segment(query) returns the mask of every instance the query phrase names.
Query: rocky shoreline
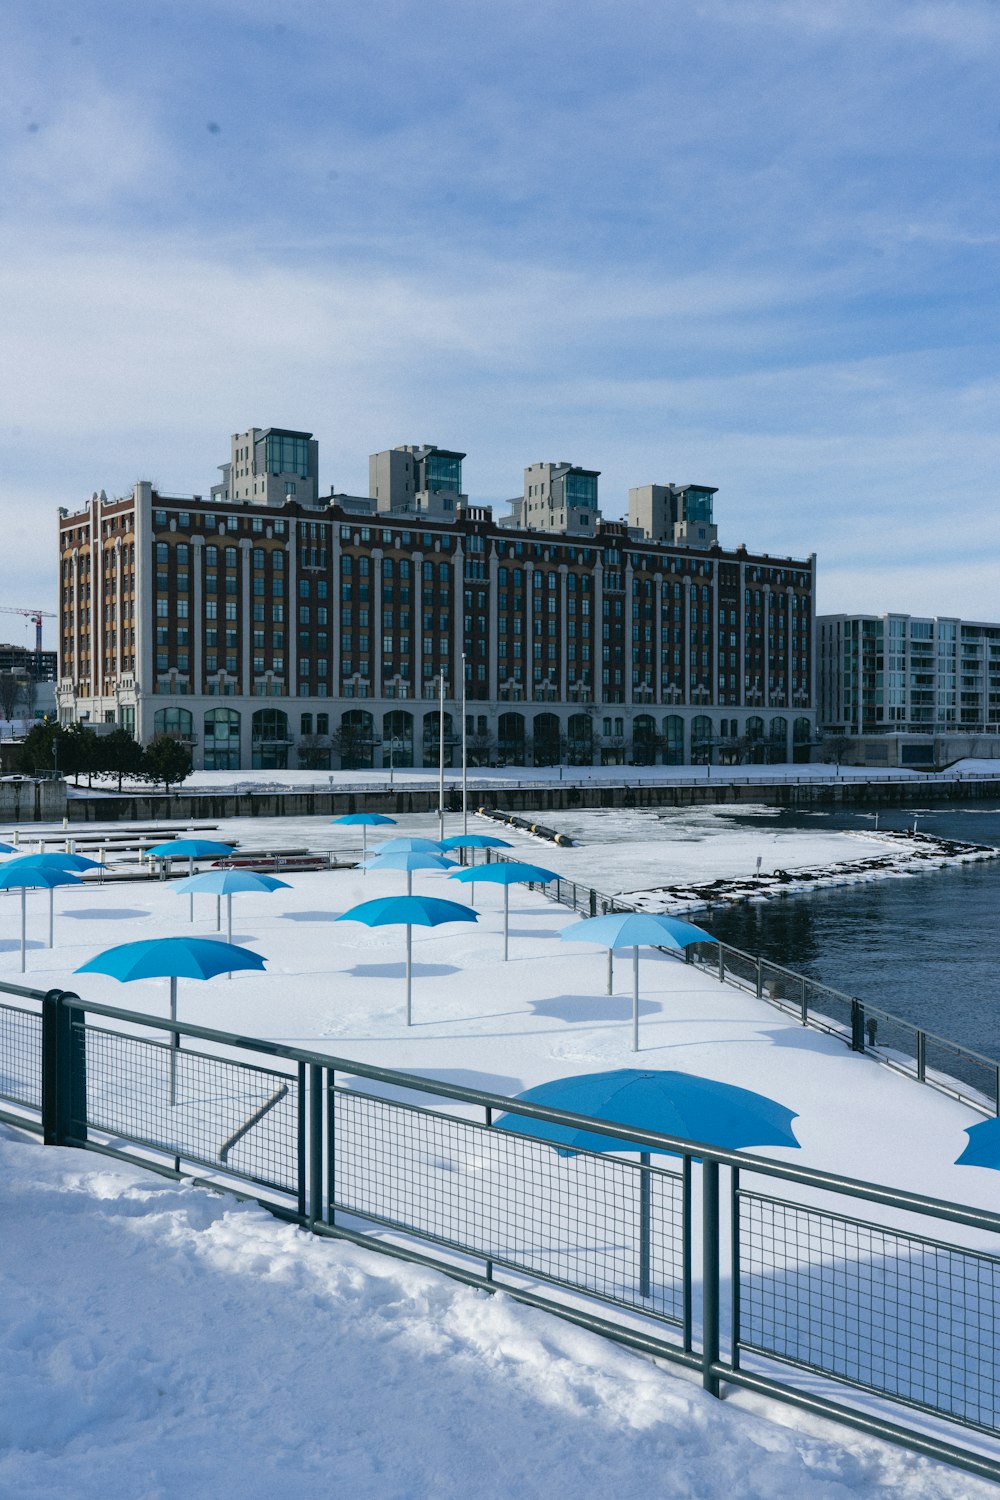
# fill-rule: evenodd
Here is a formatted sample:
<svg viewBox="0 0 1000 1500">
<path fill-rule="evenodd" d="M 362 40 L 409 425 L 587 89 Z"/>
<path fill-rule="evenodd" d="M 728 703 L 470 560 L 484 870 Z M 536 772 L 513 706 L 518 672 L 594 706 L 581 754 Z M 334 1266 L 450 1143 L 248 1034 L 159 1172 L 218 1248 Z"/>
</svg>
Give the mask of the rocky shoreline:
<svg viewBox="0 0 1000 1500">
<path fill-rule="evenodd" d="M 744 877 L 665 885 L 620 894 L 638 910 L 678 913 L 708 909 L 714 906 L 763 901 L 816 889 L 913 875 L 957 864 L 1000 858 L 1000 848 L 936 837 L 918 832 L 865 833 L 866 840 L 874 838 L 887 845 L 886 855 L 789 870 L 778 868 Z"/>
</svg>

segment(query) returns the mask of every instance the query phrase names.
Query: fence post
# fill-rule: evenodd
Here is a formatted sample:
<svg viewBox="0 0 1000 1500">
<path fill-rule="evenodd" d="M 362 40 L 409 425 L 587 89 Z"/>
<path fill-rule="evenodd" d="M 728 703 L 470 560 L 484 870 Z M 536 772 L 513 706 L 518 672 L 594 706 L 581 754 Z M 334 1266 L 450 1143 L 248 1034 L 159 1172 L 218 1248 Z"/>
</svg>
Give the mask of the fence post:
<svg viewBox="0 0 1000 1500">
<path fill-rule="evenodd" d="M 800 1021 L 803 1026 L 808 1025 L 808 999 L 806 978 L 803 976 L 800 982 Z"/>
<path fill-rule="evenodd" d="M 852 1050 L 863 1052 L 866 1050 L 865 1043 L 865 1018 L 863 1002 L 856 998 L 851 999 L 851 1032 L 852 1036 L 851 1045 Z"/>
<path fill-rule="evenodd" d="M 702 1173 L 703 1217 L 703 1284 L 702 1291 L 703 1311 L 702 1345 L 703 1387 L 710 1394 L 718 1397 L 720 1388 L 719 1378 L 711 1372 L 719 1357 L 720 1292 L 719 1197 L 719 1166 L 717 1162 L 703 1161 Z"/>
<path fill-rule="evenodd" d="M 309 1124 L 308 1128 L 309 1182 L 308 1215 L 310 1226 L 323 1219 L 323 1065 L 309 1063 Z"/>
<path fill-rule="evenodd" d="M 592 918 L 597 915 L 597 892 L 592 887 L 589 892 L 589 913 Z"/>
<path fill-rule="evenodd" d="M 917 1035 L 917 1080 L 922 1083 L 926 1081 L 926 1034 L 923 1030 L 918 1030 Z"/>
<path fill-rule="evenodd" d="M 718 978 L 720 983 L 724 983 L 726 974 L 725 967 L 725 952 L 723 942 L 718 942 Z"/>
<path fill-rule="evenodd" d="M 756 963 L 756 995 L 759 1000 L 763 997 L 763 981 L 762 958 L 758 953 Z"/>
<path fill-rule="evenodd" d="M 44 1144 L 55 1145 L 86 1142 L 87 1136 L 86 1111 L 86 1062 L 85 1037 L 82 1026 L 74 1025 L 74 1012 L 63 1002 L 68 998 L 78 998 L 60 990 L 51 990 L 42 1000 L 42 1122 Z"/>
</svg>

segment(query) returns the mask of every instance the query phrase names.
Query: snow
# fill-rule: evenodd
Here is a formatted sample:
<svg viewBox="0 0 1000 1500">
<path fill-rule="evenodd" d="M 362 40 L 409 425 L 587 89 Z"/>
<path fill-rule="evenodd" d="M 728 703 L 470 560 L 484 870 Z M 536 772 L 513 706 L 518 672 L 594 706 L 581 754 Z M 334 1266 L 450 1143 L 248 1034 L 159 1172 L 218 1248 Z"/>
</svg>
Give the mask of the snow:
<svg viewBox="0 0 1000 1500">
<path fill-rule="evenodd" d="M 692 1381 L 542 1313 L 461 1286 L 442 1275 L 343 1244 L 318 1240 L 253 1208 L 74 1151 L 48 1150 L 1 1131 L 0 1215 L 5 1226 L 0 1307 L 0 1494 L 44 1500 L 106 1500 L 110 1494 L 154 1500 L 230 1496 L 272 1500 L 312 1486 L 369 1500 L 502 1500 L 561 1494 L 577 1500 L 650 1500 L 722 1500 L 793 1496 L 800 1500 L 986 1498 L 994 1488 L 875 1442 L 776 1412 L 777 1422 L 704 1394 Z"/>
<path fill-rule="evenodd" d="M 738 1392 L 719 1404 L 671 1367 L 663 1368 L 542 1314 L 358 1248 L 315 1239 L 252 1208 L 77 1152 L 47 1150 L 8 1131 L 0 1141 L 3 1254 L 0 1260 L 0 1357 L 7 1396 L 0 1420 L 0 1493 L 89 1499 L 110 1494 L 277 1496 L 315 1476 L 360 1497 L 594 1495 L 687 1497 L 770 1496 L 984 1496 L 993 1489 L 903 1453 Z M 634 1066 L 630 1049 L 631 963 L 617 964 L 615 995 L 605 995 L 606 954 L 556 939 L 574 914 L 521 887 L 511 890 L 511 963 L 502 964 L 502 892 L 477 885 L 478 924 L 414 931 L 414 1027 L 403 1025 L 403 933 L 332 920 L 360 900 L 405 889 L 405 876 L 345 870 L 287 876 L 293 889 L 234 898 L 234 939 L 268 956 L 268 972 L 178 986 L 182 1019 L 509 1094 L 578 1071 Z M 690 1071 L 762 1091 L 796 1111 L 801 1152 L 777 1147 L 760 1153 L 996 1210 L 997 1174 L 953 1165 L 976 1118 L 969 1109 L 852 1054 L 839 1042 L 795 1025 L 767 1005 L 665 956 L 641 956 L 641 1063 Z M 163 1016 L 169 1003 L 166 980 L 125 985 L 73 970 L 101 949 L 138 938 L 215 931 L 215 900 L 201 898 L 191 928 L 186 900 L 169 883 L 151 881 L 57 890 L 56 950 L 42 948 L 48 898 L 30 895 L 28 974 L 17 969 L 18 897 L 0 897 L 0 977 L 44 989 L 57 984 L 101 1001 Z M 762 832 L 689 811 L 673 827 L 670 861 L 700 875 L 751 866 Z M 220 823 L 252 846 L 356 847 L 356 832 L 319 819 Z M 865 842 L 819 829 L 782 848 L 782 861 L 826 859 Z M 609 844 L 578 851 L 549 846 L 542 862 L 574 879 L 573 858 L 608 858 Z M 464 900 L 470 891 L 438 874 L 414 874 L 414 891 Z M 650 822 L 614 813 L 628 839 L 617 855 L 636 855 Z M 434 831 L 434 817 L 403 818 L 389 835 Z M 519 849 L 541 858 L 538 840 L 503 831 Z"/>
</svg>

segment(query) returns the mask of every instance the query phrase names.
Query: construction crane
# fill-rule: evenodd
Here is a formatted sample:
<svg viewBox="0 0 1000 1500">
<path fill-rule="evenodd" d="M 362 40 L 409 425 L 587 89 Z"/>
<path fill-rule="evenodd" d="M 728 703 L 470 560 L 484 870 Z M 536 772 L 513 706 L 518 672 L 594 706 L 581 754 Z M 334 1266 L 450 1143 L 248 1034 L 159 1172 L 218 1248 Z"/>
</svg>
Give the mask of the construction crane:
<svg viewBox="0 0 1000 1500">
<path fill-rule="evenodd" d="M 0 606 L 0 613 L 12 613 L 27 617 L 34 622 L 36 631 L 35 652 L 39 654 L 42 650 L 42 618 L 57 618 L 55 613 L 42 610 Z"/>
</svg>

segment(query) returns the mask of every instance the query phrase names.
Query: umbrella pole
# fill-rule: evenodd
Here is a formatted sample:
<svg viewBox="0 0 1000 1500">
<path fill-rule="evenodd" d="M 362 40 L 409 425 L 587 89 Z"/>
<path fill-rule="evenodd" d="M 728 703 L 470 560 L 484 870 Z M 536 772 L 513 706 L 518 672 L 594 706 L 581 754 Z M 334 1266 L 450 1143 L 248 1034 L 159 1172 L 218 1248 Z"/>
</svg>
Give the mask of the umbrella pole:
<svg viewBox="0 0 1000 1500">
<path fill-rule="evenodd" d="M 650 1277 L 651 1243 L 651 1175 L 647 1169 L 650 1163 L 650 1152 L 640 1152 L 640 1167 L 639 1190 L 640 1197 L 639 1212 L 639 1293 L 641 1298 L 648 1298 L 651 1292 Z"/>
<path fill-rule="evenodd" d="M 49 893 L 49 923 L 48 946 L 51 950 L 54 945 L 54 889 L 50 886 Z"/>
<path fill-rule="evenodd" d="M 176 1106 L 176 1069 L 177 1063 L 176 1054 L 179 1049 L 180 1040 L 179 1034 L 172 1030 L 170 1040 L 170 1106 Z M 177 1016 L 177 976 L 170 975 L 170 1018 L 172 1022 L 176 1022 Z"/>
<path fill-rule="evenodd" d="M 508 935 L 509 913 L 509 885 L 504 884 L 504 945 L 503 958 L 505 962 L 508 960 Z"/>
<path fill-rule="evenodd" d="M 367 827 L 362 825 L 363 850 L 362 869 L 362 874 L 366 874 L 366 867 L 365 863 L 367 856 Z"/>
<path fill-rule="evenodd" d="M 609 947 L 608 954 L 607 993 L 609 996 L 613 994 L 613 949 Z"/>
<path fill-rule="evenodd" d="M 227 891 L 227 942 L 232 945 L 232 893 Z M 232 970 L 226 975 L 230 981 L 232 977 Z"/>
<path fill-rule="evenodd" d="M 194 896 L 192 891 L 189 895 L 189 918 L 192 925 L 194 921 Z M 194 873 L 194 859 L 192 855 L 189 859 L 189 878 L 193 877 Z"/>
<path fill-rule="evenodd" d="M 407 869 L 407 895 L 412 897 L 412 871 Z"/>
<path fill-rule="evenodd" d="M 474 876 L 470 883 L 471 892 L 470 899 L 470 906 L 474 906 L 475 902 L 475 881 Z M 470 851 L 470 861 L 471 867 L 474 872 L 476 861 L 475 856 L 476 852 L 474 847 Z"/>
<path fill-rule="evenodd" d="M 221 895 L 217 895 L 217 931 L 221 932 Z"/>
<path fill-rule="evenodd" d="M 412 1024 L 411 1007 L 412 950 L 412 926 L 407 923 L 406 928 L 406 1023 L 408 1027 Z"/>
<path fill-rule="evenodd" d="M 22 973 L 25 972 L 26 924 L 26 889 L 22 885 L 21 892 L 21 927 L 20 950 L 20 969 Z"/>
<path fill-rule="evenodd" d="M 633 983 L 632 1050 L 636 1053 L 639 1049 L 639 967 L 638 946 L 633 946 Z"/>
</svg>

